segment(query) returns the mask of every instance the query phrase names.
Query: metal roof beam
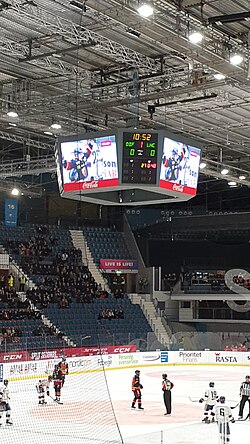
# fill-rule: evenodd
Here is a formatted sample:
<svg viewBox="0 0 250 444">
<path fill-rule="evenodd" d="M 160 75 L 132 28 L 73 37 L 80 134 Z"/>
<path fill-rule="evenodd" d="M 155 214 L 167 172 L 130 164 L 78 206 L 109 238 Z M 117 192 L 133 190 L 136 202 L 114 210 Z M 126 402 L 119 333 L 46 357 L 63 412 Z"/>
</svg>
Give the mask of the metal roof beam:
<svg viewBox="0 0 250 444">
<path fill-rule="evenodd" d="M 95 52 L 105 56 L 111 57 L 117 63 L 123 63 L 134 68 L 141 68 L 151 70 L 157 70 L 157 62 L 153 59 L 147 56 L 141 54 L 121 44 L 111 40 L 95 32 L 75 24 L 72 22 L 54 15 L 48 10 L 46 12 L 38 6 L 34 6 L 30 4 L 17 3 L 12 6 L 11 13 L 12 20 L 14 15 L 25 17 L 28 21 L 33 21 L 36 26 L 41 27 L 47 32 L 51 32 L 65 37 L 74 44 L 95 42 Z"/>
<path fill-rule="evenodd" d="M 50 150 L 50 152 L 53 148 L 53 146 L 52 145 L 41 142 L 40 141 L 17 135 L 2 131 L 0 131 L 0 138 L 18 143 L 23 145 L 24 144 L 31 147 L 37 148 Z"/>
<path fill-rule="evenodd" d="M 52 172 L 56 172 L 56 166 L 55 155 L 50 155 L 52 156 L 47 156 L 30 160 L 30 161 L 21 160 L 17 160 L 2 162 L 0 164 L 0 178 L 4 179 L 10 177 L 20 177 L 30 175 L 37 175 L 43 173 Z"/>
</svg>

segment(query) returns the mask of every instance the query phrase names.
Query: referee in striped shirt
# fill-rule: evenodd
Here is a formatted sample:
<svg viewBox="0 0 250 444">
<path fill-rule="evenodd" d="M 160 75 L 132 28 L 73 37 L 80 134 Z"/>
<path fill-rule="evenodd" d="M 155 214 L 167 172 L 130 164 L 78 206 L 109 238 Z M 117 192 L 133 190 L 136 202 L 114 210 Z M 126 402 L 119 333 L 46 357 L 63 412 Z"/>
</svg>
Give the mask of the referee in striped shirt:
<svg viewBox="0 0 250 444">
<path fill-rule="evenodd" d="M 245 404 L 248 400 L 249 408 L 248 418 L 250 419 L 250 376 L 248 375 L 247 375 L 244 382 L 242 382 L 240 389 L 240 394 L 241 398 L 239 412 L 239 418 L 237 419 L 242 419 L 243 417 L 243 412 Z"/>
</svg>

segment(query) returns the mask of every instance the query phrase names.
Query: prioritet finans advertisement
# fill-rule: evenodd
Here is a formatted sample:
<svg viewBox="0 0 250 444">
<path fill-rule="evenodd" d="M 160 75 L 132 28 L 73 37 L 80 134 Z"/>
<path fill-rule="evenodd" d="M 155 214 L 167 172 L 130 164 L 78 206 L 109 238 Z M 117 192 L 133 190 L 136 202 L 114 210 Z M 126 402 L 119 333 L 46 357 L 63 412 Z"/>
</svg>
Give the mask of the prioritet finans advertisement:
<svg viewBox="0 0 250 444">
<path fill-rule="evenodd" d="M 184 194 L 196 195 L 200 158 L 200 149 L 165 137 L 164 139 L 163 152 L 160 175 L 160 187 Z"/>
<path fill-rule="evenodd" d="M 65 192 L 70 191 L 81 190 L 83 191 L 116 186 L 118 185 L 118 172 L 117 151 L 116 136 L 106 136 L 90 139 L 74 141 L 61 142 L 61 157 L 62 161 L 61 168 L 63 180 L 63 188 Z"/>
</svg>

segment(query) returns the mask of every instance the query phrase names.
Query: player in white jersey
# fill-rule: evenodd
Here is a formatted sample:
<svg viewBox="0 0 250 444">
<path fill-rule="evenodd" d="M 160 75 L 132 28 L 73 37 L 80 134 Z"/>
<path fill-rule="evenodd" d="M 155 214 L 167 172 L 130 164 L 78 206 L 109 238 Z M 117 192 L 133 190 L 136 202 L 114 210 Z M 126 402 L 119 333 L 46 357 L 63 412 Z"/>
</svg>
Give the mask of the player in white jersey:
<svg viewBox="0 0 250 444">
<path fill-rule="evenodd" d="M 213 409 L 219 397 L 216 390 L 214 388 L 215 385 L 213 381 L 209 383 L 209 388 L 205 393 L 204 398 L 202 398 L 198 401 L 201 403 L 205 401 L 206 403 L 204 409 L 204 417 L 202 421 L 206 423 L 210 423 L 210 419 L 209 416 L 211 416 L 211 421 L 214 422 L 214 416 Z"/>
<path fill-rule="evenodd" d="M 230 431 L 229 422 L 235 422 L 234 417 L 233 419 L 231 408 L 225 404 L 225 397 L 220 395 L 219 402 L 214 408 L 214 412 L 217 423 L 218 423 L 221 442 L 221 444 L 224 444 L 230 441 Z"/>
<path fill-rule="evenodd" d="M 2 425 L 2 421 L 1 421 L 4 411 L 6 414 L 6 425 L 11 425 L 13 424 L 11 418 L 11 412 L 10 414 L 11 409 L 9 403 L 9 398 L 10 400 L 9 393 L 8 384 L 8 380 L 4 380 L 3 383 L 4 384 L 0 386 L 0 426 Z"/>
<path fill-rule="evenodd" d="M 48 403 L 45 400 L 45 390 L 48 397 L 49 395 L 50 397 L 49 387 L 52 380 L 52 376 L 48 376 L 48 379 L 39 380 L 39 381 L 36 385 L 36 387 L 38 394 L 39 405 L 43 405 Z"/>
</svg>

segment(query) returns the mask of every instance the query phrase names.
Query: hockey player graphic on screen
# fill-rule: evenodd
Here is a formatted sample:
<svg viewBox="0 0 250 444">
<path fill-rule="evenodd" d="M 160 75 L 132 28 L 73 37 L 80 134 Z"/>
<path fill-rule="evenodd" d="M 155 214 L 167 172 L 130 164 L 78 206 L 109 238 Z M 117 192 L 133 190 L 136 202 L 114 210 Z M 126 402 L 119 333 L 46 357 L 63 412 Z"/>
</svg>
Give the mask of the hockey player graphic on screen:
<svg viewBox="0 0 250 444">
<path fill-rule="evenodd" d="M 87 162 L 88 159 L 92 151 L 88 150 L 87 149 L 84 153 L 81 148 L 76 147 L 73 153 L 74 157 L 70 160 L 64 160 L 63 163 L 63 167 L 67 170 L 69 171 L 69 179 L 71 182 L 75 182 L 82 181 L 86 180 L 88 176 L 88 168 L 91 164 Z"/>
<path fill-rule="evenodd" d="M 94 180 L 99 180 L 103 179 L 103 160 L 101 154 L 100 148 L 94 139 L 88 139 L 80 146 L 76 146 L 73 152 L 72 160 L 63 160 L 63 167 L 70 172 L 68 177 L 70 182 L 76 182 Z"/>
<path fill-rule="evenodd" d="M 181 150 L 180 150 L 176 148 L 173 149 L 170 156 L 164 153 L 163 158 L 163 164 L 165 168 L 165 179 L 169 181 L 179 183 L 179 180 L 180 174 L 184 166 L 183 163 L 183 159 L 185 159 L 186 147 L 187 146 L 183 145 Z"/>
<path fill-rule="evenodd" d="M 192 188 L 196 188 L 197 184 L 200 154 L 200 150 L 182 143 L 166 138 L 164 140 L 164 145 L 160 178 L 161 180 Z"/>
</svg>

